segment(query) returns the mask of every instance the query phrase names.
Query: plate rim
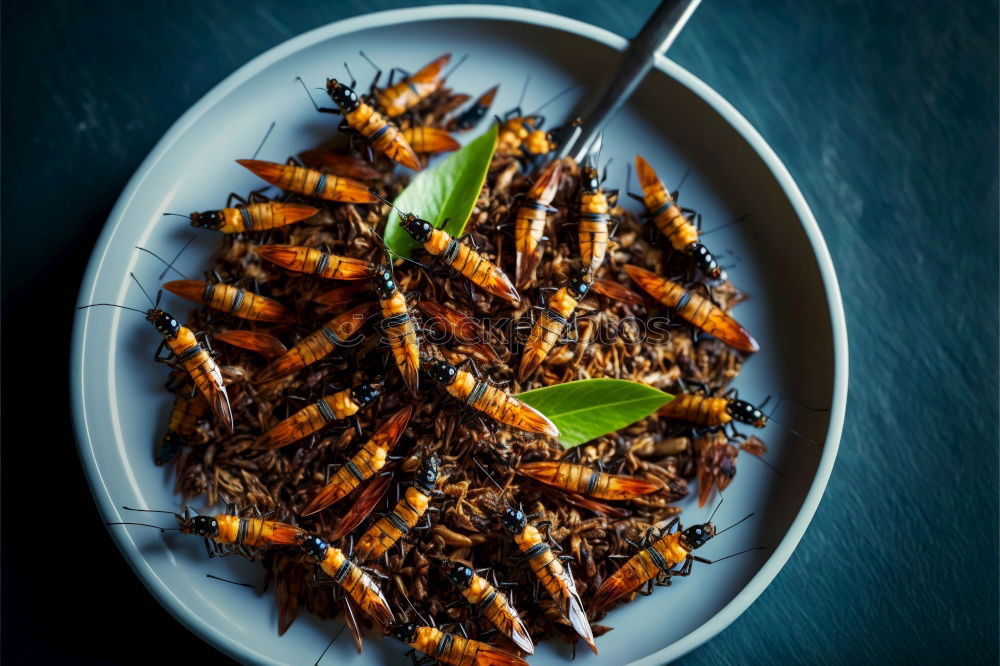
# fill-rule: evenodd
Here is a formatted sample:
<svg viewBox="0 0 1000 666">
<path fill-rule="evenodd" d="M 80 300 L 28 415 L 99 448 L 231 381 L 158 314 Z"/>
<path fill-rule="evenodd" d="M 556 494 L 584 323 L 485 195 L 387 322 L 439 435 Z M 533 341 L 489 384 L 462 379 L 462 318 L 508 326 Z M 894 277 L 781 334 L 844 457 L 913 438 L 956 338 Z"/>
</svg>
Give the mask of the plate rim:
<svg viewBox="0 0 1000 666">
<path fill-rule="evenodd" d="M 829 311 L 833 342 L 833 384 L 829 424 L 817 470 L 796 516 L 764 565 L 730 602 L 688 635 L 634 662 L 630 666 L 653 666 L 677 659 L 710 640 L 737 619 L 766 588 L 788 561 L 813 518 L 829 480 L 839 448 L 846 409 L 849 358 L 845 315 L 835 268 L 821 230 L 803 196 L 784 164 L 753 126 L 719 93 L 682 67 L 662 55 L 655 56 L 654 67 L 681 84 L 712 107 L 758 155 L 774 177 L 797 216 L 816 259 Z M 613 32 L 572 18 L 533 9 L 484 4 L 444 5 L 415 8 L 391 9 L 343 19 L 320 26 L 275 45 L 244 64 L 213 87 L 172 124 L 135 171 L 116 202 L 94 246 L 81 283 L 77 303 L 90 303 L 97 276 L 110 250 L 110 242 L 123 221 L 123 213 L 155 165 L 184 132 L 234 88 L 278 60 L 321 41 L 361 30 L 443 18 L 527 23 L 569 32 L 623 51 L 628 41 Z M 278 663 L 224 634 L 191 610 L 157 576 L 125 532 L 107 530 L 131 568 L 153 596 L 178 621 L 209 644 L 241 661 Z M 82 369 L 88 313 L 78 312 L 74 320 L 69 371 L 73 421 L 78 453 L 87 475 L 88 486 L 103 518 L 119 515 L 96 458 L 88 431 Z"/>
</svg>

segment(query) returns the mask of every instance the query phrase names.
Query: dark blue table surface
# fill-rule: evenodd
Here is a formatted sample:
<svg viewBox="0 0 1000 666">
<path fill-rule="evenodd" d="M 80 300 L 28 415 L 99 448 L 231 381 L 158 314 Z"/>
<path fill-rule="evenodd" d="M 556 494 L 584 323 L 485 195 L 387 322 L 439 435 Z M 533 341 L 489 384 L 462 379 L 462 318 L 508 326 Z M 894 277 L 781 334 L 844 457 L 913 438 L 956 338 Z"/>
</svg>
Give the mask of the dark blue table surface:
<svg viewBox="0 0 1000 666">
<path fill-rule="evenodd" d="M 706 0 L 669 55 L 718 91 L 749 119 L 784 161 L 809 202 L 829 243 L 843 290 L 850 336 L 851 378 L 847 421 L 836 469 L 814 521 L 787 566 L 754 605 L 723 634 L 683 660 L 690 664 L 762 662 L 905 663 L 952 661 L 997 664 L 998 316 L 998 15 L 996 2 Z M 385 0 L 311 3 L 161 2 L 91 2 L 2 2 L 2 23 L 3 541 L 3 654 L 14 661 L 120 662 L 221 658 L 168 616 L 137 582 L 100 525 L 76 458 L 68 414 L 68 338 L 79 279 L 100 228 L 129 177 L 160 136 L 192 103 L 249 58 L 303 31 L 352 15 L 412 4 Z M 510 2 L 570 16 L 631 37 L 655 2 Z"/>
</svg>

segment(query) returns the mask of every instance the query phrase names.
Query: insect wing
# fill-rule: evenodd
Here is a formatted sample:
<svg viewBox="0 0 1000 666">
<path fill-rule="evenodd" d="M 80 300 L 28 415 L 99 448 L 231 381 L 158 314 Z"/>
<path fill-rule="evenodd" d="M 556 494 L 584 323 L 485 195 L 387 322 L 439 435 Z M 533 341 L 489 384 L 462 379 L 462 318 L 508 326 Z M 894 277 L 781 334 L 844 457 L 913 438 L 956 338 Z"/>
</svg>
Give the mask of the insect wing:
<svg viewBox="0 0 1000 666">
<path fill-rule="evenodd" d="M 342 517 L 335 530 L 330 537 L 329 541 L 337 541 L 351 532 L 364 521 L 375 507 L 380 503 L 391 486 L 394 478 L 394 473 L 383 476 L 378 476 L 368 481 L 350 510 Z"/>
<path fill-rule="evenodd" d="M 233 330 L 214 334 L 216 339 L 236 347 L 257 353 L 269 360 L 286 353 L 288 349 L 277 338 L 267 333 L 256 331 Z"/>
</svg>

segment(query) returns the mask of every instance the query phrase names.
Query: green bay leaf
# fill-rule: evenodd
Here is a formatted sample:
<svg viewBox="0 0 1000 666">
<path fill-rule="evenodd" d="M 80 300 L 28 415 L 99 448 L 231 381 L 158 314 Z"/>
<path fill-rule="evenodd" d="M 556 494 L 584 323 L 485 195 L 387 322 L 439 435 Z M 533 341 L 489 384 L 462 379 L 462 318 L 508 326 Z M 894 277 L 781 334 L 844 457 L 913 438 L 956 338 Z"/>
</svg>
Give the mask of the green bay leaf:
<svg viewBox="0 0 1000 666">
<path fill-rule="evenodd" d="M 437 165 L 420 172 L 393 202 L 398 209 L 426 220 L 439 230 L 447 219 L 444 230 L 456 237 L 462 235 L 484 183 L 497 142 L 498 130 L 495 122 L 490 130 L 478 137 Z M 384 240 L 389 249 L 401 256 L 410 257 L 412 252 L 421 247 L 401 226 L 398 213 L 394 210 L 390 215 L 384 231 Z"/>
<path fill-rule="evenodd" d="M 569 382 L 528 391 L 516 396 L 523 401 L 541 412 L 560 429 L 560 440 L 565 448 L 571 448 L 625 427 L 651 415 L 672 399 L 672 395 L 638 382 L 618 379 L 590 379 Z"/>
</svg>

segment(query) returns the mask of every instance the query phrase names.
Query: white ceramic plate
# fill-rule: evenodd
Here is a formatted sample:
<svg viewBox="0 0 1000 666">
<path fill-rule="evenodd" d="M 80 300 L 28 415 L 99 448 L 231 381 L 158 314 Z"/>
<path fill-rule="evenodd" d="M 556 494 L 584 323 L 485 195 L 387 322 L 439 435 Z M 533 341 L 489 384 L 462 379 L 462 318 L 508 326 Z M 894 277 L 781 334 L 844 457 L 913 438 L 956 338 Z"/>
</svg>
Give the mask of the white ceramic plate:
<svg viewBox="0 0 1000 666">
<path fill-rule="evenodd" d="M 712 566 L 697 566 L 693 576 L 614 612 L 604 621 L 616 629 L 598 640 L 601 657 L 579 651 L 577 663 L 654 664 L 673 660 L 718 633 L 748 607 L 787 561 L 813 515 L 831 472 L 840 438 L 847 388 L 847 349 L 843 311 L 833 266 L 817 225 L 787 171 L 753 128 L 714 91 L 663 57 L 605 133 L 605 157 L 615 157 L 609 186 L 624 185 L 624 166 L 640 151 L 671 184 L 690 168 L 681 201 L 702 211 L 709 227 L 749 212 L 749 221 L 710 235 L 710 247 L 726 255 L 732 279 L 754 297 L 738 308 L 738 318 L 763 345 L 747 364 L 736 385 L 753 402 L 773 393 L 832 408 L 821 415 L 785 402 L 775 417 L 824 444 L 817 448 L 771 425 L 763 435 L 772 448 L 767 459 L 786 474 L 780 479 L 747 454 L 740 457 L 739 470 L 716 521 L 723 526 L 754 510 L 757 517 L 707 545 L 699 554 L 713 559 L 762 543 L 771 547 Z M 469 5 L 383 12 L 335 23 L 291 40 L 259 56 L 221 83 L 179 119 L 137 171 L 119 200 L 97 244 L 81 287 L 80 304 L 102 301 L 147 307 L 127 276 L 130 270 L 153 289 L 162 266 L 133 249 L 138 244 L 171 255 L 192 232 L 181 219 L 160 217 L 164 211 L 186 212 L 220 207 L 223 193 L 249 190 L 261 183 L 232 160 L 250 156 L 271 120 L 279 121 L 260 158 L 278 160 L 319 143 L 335 131 L 336 119 L 314 112 L 294 78 L 299 75 L 316 86 L 350 60 L 359 76 L 370 72 L 356 56 L 361 47 L 378 62 L 418 66 L 445 51 L 471 56 L 449 81 L 457 89 L 476 94 L 497 81 L 502 84 L 494 111 L 514 106 L 526 72 L 533 74 L 525 106 L 529 110 L 572 82 L 594 83 L 615 65 L 626 40 L 587 24 L 532 10 Z M 73 408 L 81 455 L 100 511 L 107 521 L 135 519 L 118 511 L 122 504 L 176 509 L 171 477 L 151 462 L 153 443 L 161 436 L 171 401 L 162 389 L 166 371 L 151 360 L 159 336 L 137 313 L 102 308 L 81 311 L 75 323 L 72 370 Z M 243 580 L 260 580 L 260 568 L 235 558 L 207 560 L 200 539 L 135 527 L 111 530 L 125 557 L 156 598 L 184 624 L 223 651 L 244 662 L 312 664 L 340 623 L 303 616 L 279 639 L 272 592 L 257 600 L 249 590 L 206 579 L 206 572 Z M 360 658 L 345 639 L 331 649 L 323 663 L 398 663 L 405 647 L 390 639 L 369 639 Z M 196 275 L 220 239 L 212 232 L 202 232 L 181 261 L 181 270 Z M 565 645 L 545 642 L 531 660 L 532 664 L 565 664 L 570 656 Z M 550 119 L 561 121 L 576 101 L 570 95 L 545 110 Z M 707 517 L 691 499 L 682 518 L 687 524 Z M 183 315 L 191 305 L 167 294 L 163 306 Z"/>
</svg>

